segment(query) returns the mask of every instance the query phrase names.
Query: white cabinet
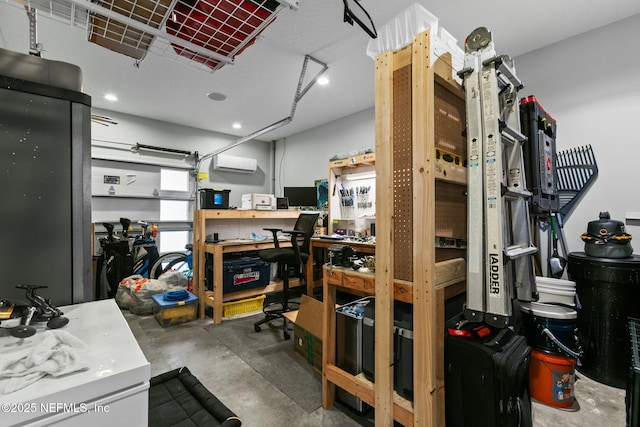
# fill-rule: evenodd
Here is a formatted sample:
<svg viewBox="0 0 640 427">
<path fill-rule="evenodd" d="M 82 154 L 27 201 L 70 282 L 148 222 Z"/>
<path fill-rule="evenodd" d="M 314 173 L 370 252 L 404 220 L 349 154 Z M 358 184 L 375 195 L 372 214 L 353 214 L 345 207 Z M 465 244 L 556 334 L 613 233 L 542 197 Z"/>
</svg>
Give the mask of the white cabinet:
<svg viewBox="0 0 640 427">
<path fill-rule="evenodd" d="M 150 365 L 141 350 L 115 301 L 111 299 L 62 307 L 63 314 L 71 320 L 63 329 L 86 343 L 88 347 L 89 369 L 57 378 L 48 376 L 18 391 L 0 396 L 2 426 L 89 426 L 93 427 L 134 426 L 146 426 L 148 422 L 148 396 L 150 373 Z M 38 326 L 38 332 L 33 336 L 23 340 L 10 336 L 7 330 L 0 330 L 0 352 L 7 354 L 24 346 L 38 342 L 44 330 L 43 326 Z"/>
</svg>

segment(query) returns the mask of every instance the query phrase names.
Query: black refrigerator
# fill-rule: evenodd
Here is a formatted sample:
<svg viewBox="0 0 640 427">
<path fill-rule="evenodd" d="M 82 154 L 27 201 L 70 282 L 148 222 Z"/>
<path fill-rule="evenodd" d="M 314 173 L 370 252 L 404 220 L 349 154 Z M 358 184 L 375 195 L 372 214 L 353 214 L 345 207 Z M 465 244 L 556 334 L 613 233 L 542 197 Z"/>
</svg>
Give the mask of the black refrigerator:
<svg viewBox="0 0 640 427">
<path fill-rule="evenodd" d="M 14 288 L 20 284 L 47 286 L 37 292 L 58 306 L 92 300 L 90 141 L 90 112 L 91 98 L 81 92 L 81 69 L 72 65 L 0 49 L 0 163 L 2 206 L 0 210 L 0 259 L 3 265 L 0 287 L 0 299 L 25 300 L 24 291 Z"/>
</svg>

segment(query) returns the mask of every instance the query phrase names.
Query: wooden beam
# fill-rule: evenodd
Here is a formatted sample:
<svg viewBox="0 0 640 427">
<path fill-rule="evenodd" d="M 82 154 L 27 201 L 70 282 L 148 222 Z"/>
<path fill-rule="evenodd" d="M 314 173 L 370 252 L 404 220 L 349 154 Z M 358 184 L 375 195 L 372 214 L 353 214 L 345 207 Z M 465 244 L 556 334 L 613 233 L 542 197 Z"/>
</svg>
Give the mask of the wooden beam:
<svg viewBox="0 0 640 427">
<path fill-rule="evenodd" d="M 416 35 L 412 45 L 412 124 L 413 212 L 413 282 L 414 384 L 420 385 L 414 388 L 414 426 L 436 426 L 436 369 L 438 324 L 437 320 L 435 285 L 435 228 L 434 117 L 434 85 L 431 61 L 430 30 Z"/>
<path fill-rule="evenodd" d="M 435 264 L 436 272 L 436 280 L 435 285 L 436 289 L 443 288 L 453 284 L 466 280 L 466 263 L 464 259 L 460 258 L 456 258 L 454 259 L 442 261 Z"/>
<path fill-rule="evenodd" d="M 376 56 L 375 91 L 376 151 L 376 260 L 375 289 L 376 293 L 375 304 L 376 314 L 375 345 L 376 349 L 375 362 L 376 381 L 375 386 L 375 426 L 382 427 L 393 425 L 393 379 L 392 375 L 393 331 L 393 318 L 394 268 L 393 255 L 394 251 L 393 230 L 393 147 L 392 135 L 393 115 L 393 72 L 394 55 L 389 50 Z"/>
<path fill-rule="evenodd" d="M 435 368 L 436 375 L 434 396 L 436 401 L 435 426 L 445 426 L 445 385 L 444 370 L 445 366 L 444 359 L 444 333 L 441 332 L 436 335 L 436 341 L 435 345 L 436 349 Z M 445 319 L 445 299 L 446 301 L 445 289 L 441 288 L 436 291 L 436 314 L 438 319 Z"/>
<path fill-rule="evenodd" d="M 201 211 L 195 211 L 194 215 L 193 234 L 193 275 L 194 279 L 192 284 L 195 295 L 199 298 L 198 303 L 198 318 L 203 319 L 205 315 L 205 285 L 204 281 L 205 277 L 205 261 L 204 244 L 205 238 L 202 231 L 204 229 L 203 218 Z"/>
<path fill-rule="evenodd" d="M 335 400 L 335 384 L 330 380 L 328 367 L 336 364 L 336 356 L 335 352 L 336 348 L 336 314 L 334 309 L 336 301 L 336 291 L 335 287 L 329 285 L 329 275 L 325 273 L 323 268 L 323 327 L 322 356 L 323 360 L 322 381 L 322 402 L 323 408 L 327 409 L 331 407 Z"/>
<path fill-rule="evenodd" d="M 296 218 L 300 215 L 300 211 L 292 210 L 277 210 L 273 211 L 259 210 L 220 209 L 206 209 L 202 210 L 197 210 L 195 214 L 203 220 L 210 219 L 289 219 Z"/>
<path fill-rule="evenodd" d="M 461 184 L 467 184 L 467 170 L 465 167 L 443 161 L 435 161 L 435 168 L 434 172 L 435 174 L 435 178 L 441 180 Z"/>
</svg>

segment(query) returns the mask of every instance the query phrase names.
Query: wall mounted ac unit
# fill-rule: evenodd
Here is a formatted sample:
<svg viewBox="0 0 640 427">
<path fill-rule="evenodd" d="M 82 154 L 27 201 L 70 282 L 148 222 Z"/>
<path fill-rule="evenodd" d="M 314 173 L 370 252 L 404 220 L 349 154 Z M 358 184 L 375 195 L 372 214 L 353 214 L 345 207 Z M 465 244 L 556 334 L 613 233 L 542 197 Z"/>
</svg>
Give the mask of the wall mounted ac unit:
<svg viewBox="0 0 640 427">
<path fill-rule="evenodd" d="M 257 169 L 257 159 L 227 155 L 219 154 L 213 157 L 213 170 L 247 173 L 255 173 Z"/>
</svg>

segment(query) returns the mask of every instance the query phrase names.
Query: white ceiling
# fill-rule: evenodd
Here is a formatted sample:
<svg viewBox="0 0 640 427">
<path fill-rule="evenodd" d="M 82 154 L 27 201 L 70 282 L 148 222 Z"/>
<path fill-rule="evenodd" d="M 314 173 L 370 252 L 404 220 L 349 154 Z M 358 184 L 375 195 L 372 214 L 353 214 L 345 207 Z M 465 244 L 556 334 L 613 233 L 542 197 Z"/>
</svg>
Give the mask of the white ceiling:
<svg viewBox="0 0 640 427">
<path fill-rule="evenodd" d="M 365 54 L 369 37 L 359 28 L 343 23 L 343 3 L 339 0 L 300 0 L 299 10 L 283 10 L 255 44 L 236 57 L 235 63 L 212 73 L 150 53 L 137 69 L 132 59 L 88 42 L 86 32 L 70 25 L 44 18 L 38 19 L 38 40 L 44 47 L 43 57 L 79 65 L 83 72 L 83 91 L 91 96 L 94 107 L 240 136 L 245 136 L 289 116 L 304 57 L 308 54 L 328 65 L 329 86 L 313 86 L 299 104 L 293 122 L 262 137 L 265 141 L 288 136 L 372 107 L 374 100 L 374 61 Z M 484 25 L 491 30 L 499 53 L 516 56 L 639 13 L 640 0 L 540 0 L 529 2 L 506 0 L 471 1 L 467 0 L 362 0 L 361 4 L 366 8 L 378 29 L 416 2 L 439 18 L 439 23 L 458 40 L 459 45 L 473 29 Z M 0 47 L 26 53 L 29 49 L 28 19 L 25 12 L 12 0 L 0 0 Z M 212 91 L 227 94 L 225 102 L 210 101 L 205 95 Z M 103 94 L 114 92 L 120 98 L 116 104 L 103 100 Z M 237 131 L 230 126 L 239 121 L 244 127 Z M 317 69 L 311 64 L 308 74 L 313 75 Z"/>
</svg>

